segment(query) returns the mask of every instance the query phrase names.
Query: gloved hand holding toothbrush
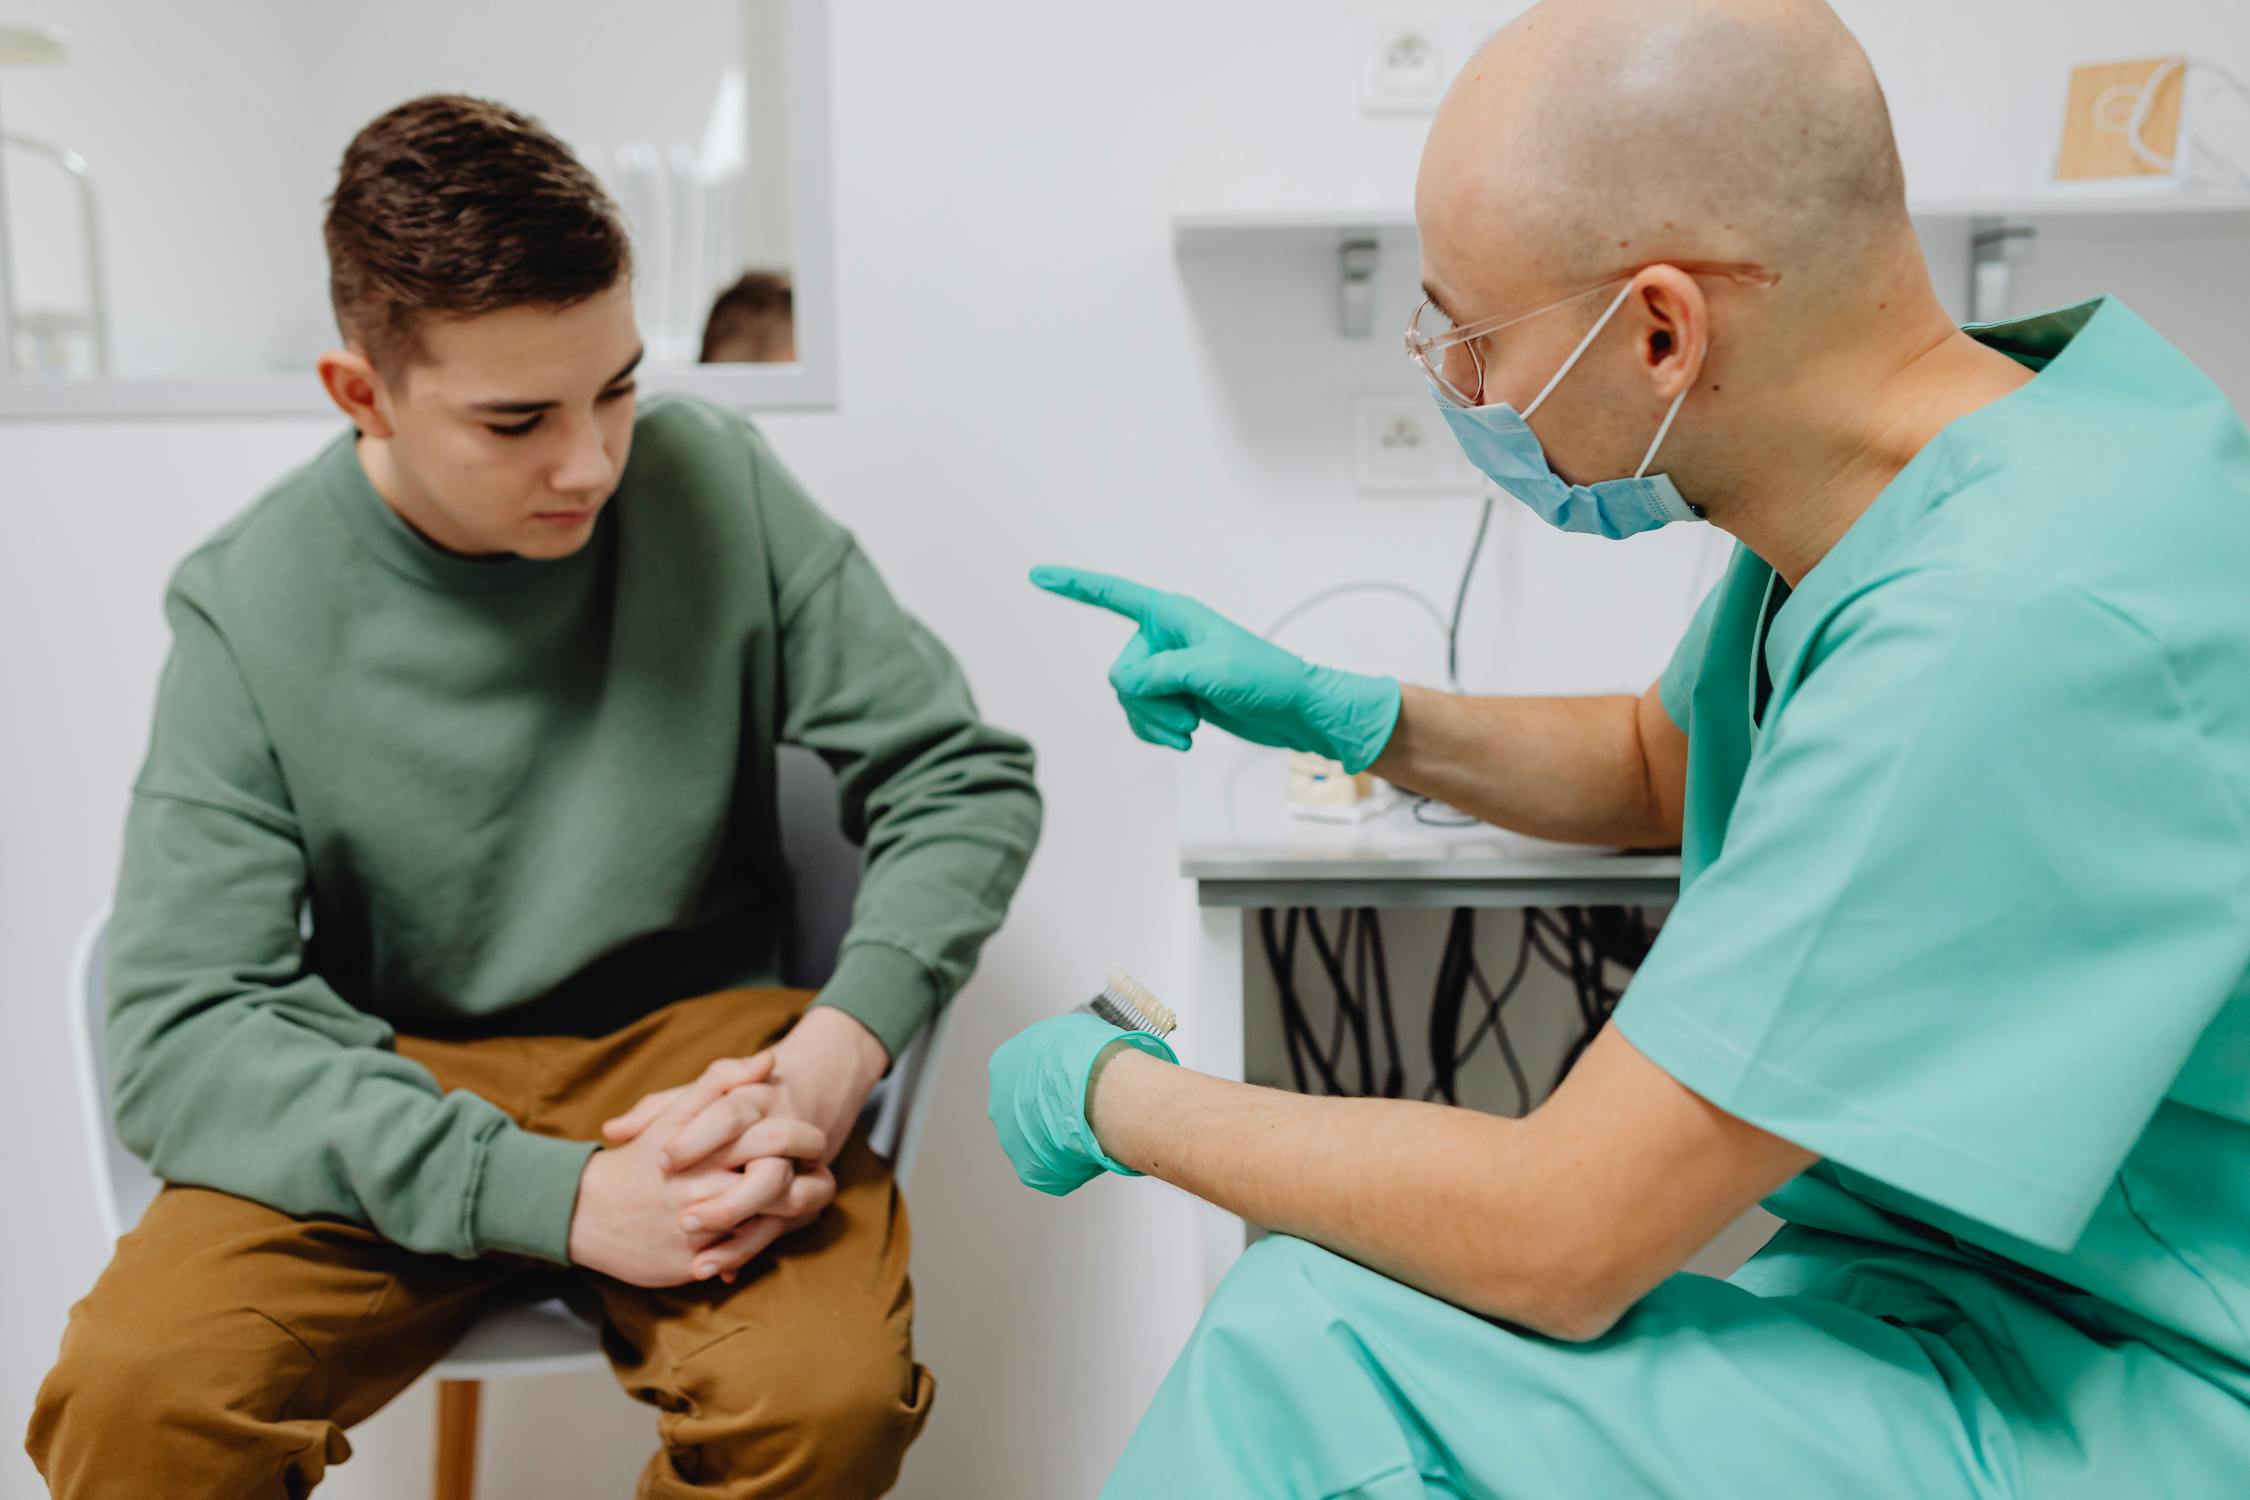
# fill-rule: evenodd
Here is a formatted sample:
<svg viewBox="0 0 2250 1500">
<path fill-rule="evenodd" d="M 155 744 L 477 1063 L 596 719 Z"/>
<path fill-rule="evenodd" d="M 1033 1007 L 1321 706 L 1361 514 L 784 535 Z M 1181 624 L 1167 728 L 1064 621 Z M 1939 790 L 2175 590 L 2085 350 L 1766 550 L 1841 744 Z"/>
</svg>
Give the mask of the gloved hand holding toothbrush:
<svg viewBox="0 0 2250 1500">
<path fill-rule="evenodd" d="M 1178 1058 L 1164 1039 L 1177 1025 L 1172 1011 L 1127 975 L 1114 973 L 1101 993 L 1081 1009 L 1033 1025 L 1003 1044 L 989 1060 L 988 1114 L 1022 1183 L 1058 1197 L 1073 1191 L 1105 1170 L 1129 1176 L 1142 1175 L 1104 1153 L 1086 1116 L 1090 1084 L 1101 1059 L 1114 1048 L 1127 1045 L 1174 1064 Z"/>
</svg>

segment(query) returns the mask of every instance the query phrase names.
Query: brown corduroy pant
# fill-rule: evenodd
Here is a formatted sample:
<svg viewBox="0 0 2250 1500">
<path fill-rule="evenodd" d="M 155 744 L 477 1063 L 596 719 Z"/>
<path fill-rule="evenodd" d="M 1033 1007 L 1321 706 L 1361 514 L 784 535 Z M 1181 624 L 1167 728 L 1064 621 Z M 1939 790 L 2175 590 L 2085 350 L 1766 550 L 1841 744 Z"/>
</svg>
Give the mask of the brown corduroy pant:
<svg viewBox="0 0 2250 1500">
<path fill-rule="evenodd" d="M 716 1281 L 656 1290 L 505 1255 L 466 1260 L 408 1252 L 357 1224 L 296 1218 L 219 1191 L 170 1185 L 124 1238 L 92 1292 L 72 1310 L 58 1362 L 39 1393 L 27 1446 L 57 1497 L 302 1496 L 351 1451 L 342 1431 L 373 1414 L 438 1359 L 494 1298 L 562 1292 L 599 1315 L 604 1349 L 624 1390 L 658 1409 L 659 1451 L 648 1464 L 638 1493 L 647 1500 L 693 1497 L 872 1496 L 887 1490 L 928 1413 L 935 1382 L 912 1358 L 908 1221 L 888 1166 L 856 1135 L 834 1161 L 838 1196 L 818 1222 L 775 1243 L 731 1287 Z M 783 1033 L 809 1001 L 804 992 L 749 989 L 680 1002 L 605 1037 L 400 1038 L 399 1052 L 428 1066 L 444 1088 L 473 1090 L 537 1133 L 584 1140 L 646 1093 L 688 1081 L 712 1058 L 755 1051 Z"/>
</svg>

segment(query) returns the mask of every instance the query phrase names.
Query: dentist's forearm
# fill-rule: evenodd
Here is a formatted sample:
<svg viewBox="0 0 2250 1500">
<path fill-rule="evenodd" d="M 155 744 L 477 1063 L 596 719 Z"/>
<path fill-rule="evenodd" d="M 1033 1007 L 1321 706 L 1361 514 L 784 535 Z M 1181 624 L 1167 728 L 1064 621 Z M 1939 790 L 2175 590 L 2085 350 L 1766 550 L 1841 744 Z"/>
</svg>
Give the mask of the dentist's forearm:
<svg viewBox="0 0 2250 1500">
<path fill-rule="evenodd" d="M 1679 784 L 1684 781 L 1685 740 L 1653 697 L 1469 697 L 1406 685 L 1395 730 L 1372 771 L 1402 787 L 1428 795 L 1494 825 L 1550 840 L 1629 847 L 1670 847 L 1681 837 Z"/>
<path fill-rule="evenodd" d="M 1594 1338 L 1742 1212 L 1817 1160 L 1814 1154 L 1729 1114 L 1683 1087 L 1610 1026 L 1601 1031 L 1555 1094 L 1521 1120 L 1402 1100 L 1311 1098 L 1205 1076 L 1125 1048 L 1107 1052 L 1089 1087 L 1087 1119 L 1108 1155 L 1262 1225 L 1306 1239 L 1459 1306 L 1564 1339 Z"/>
<path fill-rule="evenodd" d="M 1459 1108 L 1397 1100 L 1316 1098 L 1209 1077 L 1123 1048 L 1105 1056 L 1095 1075 L 1089 1118 L 1107 1151 L 1121 1161 L 1267 1228 L 1314 1241 L 1441 1299 L 1565 1338 L 1579 1333 L 1588 1315 L 1575 1305 L 1575 1266 L 1549 1263 L 1565 1242 L 1536 1223 L 1530 1205 L 1546 1175 L 1521 1158 L 1523 1123 Z"/>
</svg>

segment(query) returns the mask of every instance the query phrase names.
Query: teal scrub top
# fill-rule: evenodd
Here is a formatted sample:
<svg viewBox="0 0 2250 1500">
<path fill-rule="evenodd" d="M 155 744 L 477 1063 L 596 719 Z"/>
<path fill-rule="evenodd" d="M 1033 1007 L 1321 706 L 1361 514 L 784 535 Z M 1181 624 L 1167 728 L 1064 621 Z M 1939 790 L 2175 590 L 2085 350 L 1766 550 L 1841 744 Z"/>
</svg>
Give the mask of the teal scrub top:
<svg viewBox="0 0 2250 1500">
<path fill-rule="evenodd" d="M 1615 1018 L 1641 1051 L 1700 1096 L 1824 1158 L 1766 1204 L 1789 1225 L 1736 1279 L 1758 1291 L 1833 1296 L 1876 1311 L 1937 1297 L 1989 1321 L 2028 1298 L 2103 1337 L 2142 1342 L 2250 1400 L 2250 438 L 2222 392 L 2115 298 L 1970 332 L 2037 372 L 2029 384 L 1949 425 L 1912 460 L 1793 592 L 1744 548 L 1701 609 L 1659 685 L 1663 704 L 1690 738 L 1681 897 Z"/>
</svg>

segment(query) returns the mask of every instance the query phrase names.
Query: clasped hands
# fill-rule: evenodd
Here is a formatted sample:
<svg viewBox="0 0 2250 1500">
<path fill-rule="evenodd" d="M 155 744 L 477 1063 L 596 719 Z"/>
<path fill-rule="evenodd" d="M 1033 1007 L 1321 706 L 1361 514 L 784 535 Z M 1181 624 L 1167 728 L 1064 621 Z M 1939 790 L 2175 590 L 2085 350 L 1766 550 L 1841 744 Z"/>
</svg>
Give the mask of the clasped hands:
<svg viewBox="0 0 2250 1500">
<path fill-rule="evenodd" d="M 831 1204 L 837 1188 L 830 1166 L 889 1060 L 883 1046 L 861 1023 L 833 1007 L 815 1007 L 777 1044 L 749 1057 L 719 1058 L 689 1083 L 650 1094 L 602 1128 L 609 1148 L 594 1153 L 583 1171 L 568 1240 L 572 1262 L 639 1286 L 660 1287 L 719 1278 L 729 1283 L 777 1238 L 812 1223 Z"/>
</svg>

